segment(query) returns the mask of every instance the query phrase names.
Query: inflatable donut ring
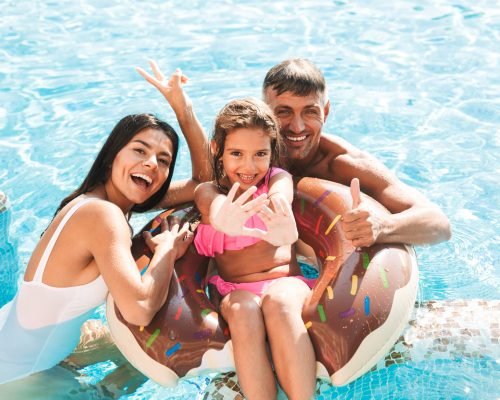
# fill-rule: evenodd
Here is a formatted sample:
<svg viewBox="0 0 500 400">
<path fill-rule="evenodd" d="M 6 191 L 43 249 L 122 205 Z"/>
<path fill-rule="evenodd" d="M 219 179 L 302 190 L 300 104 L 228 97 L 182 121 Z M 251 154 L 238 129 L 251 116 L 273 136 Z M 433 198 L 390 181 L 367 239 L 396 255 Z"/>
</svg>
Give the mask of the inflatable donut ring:
<svg viewBox="0 0 500 400">
<path fill-rule="evenodd" d="M 355 249 L 345 237 L 340 220 L 342 215 L 350 209 L 352 201 L 348 187 L 327 181 L 311 178 L 302 178 L 297 184 L 293 207 L 300 239 L 312 247 L 322 268 L 309 302 L 304 308 L 302 317 L 316 352 L 318 377 L 330 379 L 335 386 L 347 384 L 372 368 L 389 350 L 399 337 L 409 318 L 415 302 L 418 283 L 418 272 L 414 253 L 411 247 L 395 244 L 378 244 L 367 248 Z M 107 303 L 107 317 L 111 333 L 119 349 L 134 366 L 151 379 L 164 386 L 175 386 L 179 377 L 200 375 L 212 371 L 226 372 L 234 369 L 231 341 L 227 325 L 217 310 L 215 303 L 207 295 L 206 280 L 209 258 L 198 255 L 192 245 L 187 253 L 176 262 L 166 302 L 147 327 L 137 327 L 126 322 L 109 295 Z M 133 239 L 132 252 L 140 270 L 147 268 L 151 255 L 140 234 Z M 166 211 L 143 228 L 155 233 L 162 218 L 173 213 L 189 222 L 197 218 L 195 210 L 190 206 L 181 209 Z M 382 206 L 367 196 L 362 196 L 363 201 L 383 210 Z"/>
</svg>

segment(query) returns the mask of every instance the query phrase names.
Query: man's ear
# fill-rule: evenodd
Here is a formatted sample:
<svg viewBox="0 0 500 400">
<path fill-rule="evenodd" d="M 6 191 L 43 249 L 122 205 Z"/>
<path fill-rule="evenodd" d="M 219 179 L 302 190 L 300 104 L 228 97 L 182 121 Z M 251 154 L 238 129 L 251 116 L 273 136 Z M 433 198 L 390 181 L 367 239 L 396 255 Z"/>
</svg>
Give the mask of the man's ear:
<svg viewBox="0 0 500 400">
<path fill-rule="evenodd" d="M 329 114 L 330 108 L 330 101 L 328 98 L 327 101 L 324 107 L 324 121 L 326 121 Z"/>
<path fill-rule="evenodd" d="M 212 156 L 216 154 L 218 149 L 217 145 L 215 141 L 215 140 L 212 139 L 210 142 L 210 149 Z"/>
</svg>

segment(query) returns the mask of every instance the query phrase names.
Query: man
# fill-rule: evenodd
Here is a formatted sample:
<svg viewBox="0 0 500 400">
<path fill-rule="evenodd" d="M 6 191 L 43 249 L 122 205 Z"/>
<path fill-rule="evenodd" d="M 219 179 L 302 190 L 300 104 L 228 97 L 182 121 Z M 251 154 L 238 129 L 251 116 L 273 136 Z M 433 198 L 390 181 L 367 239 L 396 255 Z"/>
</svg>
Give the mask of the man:
<svg viewBox="0 0 500 400">
<path fill-rule="evenodd" d="M 263 97 L 280 121 L 282 134 L 288 150 L 289 171 L 295 176 L 311 176 L 350 185 L 353 198 L 353 209 L 342 217 L 346 236 L 357 247 L 369 246 L 375 243 L 385 243 L 396 242 L 416 245 L 436 243 L 450 239 L 451 233 L 449 221 L 440 209 L 423 196 L 419 191 L 404 184 L 378 160 L 338 137 L 323 134 L 322 129 L 330 110 L 330 104 L 326 91 L 326 84 L 322 72 L 307 59 L 289 59 L 275 66 L 267 73 L 263 85 Z M 369 208 L 362 200 L 359 193 L 360 185 L 364 192 L 386 207 L 391 213 L 383 213 Z"/>
</svg>

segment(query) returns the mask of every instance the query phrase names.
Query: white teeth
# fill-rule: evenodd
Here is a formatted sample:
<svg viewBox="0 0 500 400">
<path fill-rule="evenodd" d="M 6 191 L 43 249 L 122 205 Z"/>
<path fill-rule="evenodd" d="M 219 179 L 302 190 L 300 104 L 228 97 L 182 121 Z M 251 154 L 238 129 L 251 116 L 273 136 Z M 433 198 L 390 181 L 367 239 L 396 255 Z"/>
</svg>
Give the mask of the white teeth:
<svg viewBox="0 0 500 400">
<path fill-rule="evenodd" d="M 252 181 L 255 177 L 257 175 L 247 175 L 239 174 L 239 177 L 244 181 Z"/>
<path fill-rule="evenodd" d="M 149 184 L 153 183 L 152 182 L 152 179 L 148 176 L 143 174 L 137 173 L 131 175 L 134 177 L 139 178 L 140 178 L 144 180 Z"/>
<path fill-rule="evenodd" d="M 297 136 L 299 137 L 293 136 L 286 136 L 286 137 L 288 140 L 296 142 L 301 141 L 306 139 L 306 138 L 305 134 L 304 136 Z"/>
</svg>

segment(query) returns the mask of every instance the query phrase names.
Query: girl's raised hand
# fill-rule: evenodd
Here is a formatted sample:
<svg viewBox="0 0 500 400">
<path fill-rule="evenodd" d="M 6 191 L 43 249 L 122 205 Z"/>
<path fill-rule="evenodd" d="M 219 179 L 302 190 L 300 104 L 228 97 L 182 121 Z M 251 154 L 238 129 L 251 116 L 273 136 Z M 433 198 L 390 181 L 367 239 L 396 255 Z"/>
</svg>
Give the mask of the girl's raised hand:
<svg viewBox="0 0 500 400">
<path fill-rule="evenodd" d="M 179 68 L 171 75 L 170 79 L 167 80 L 154 60 L 149 60 L 149 62 L 153 75 L 151 75 L 143 69 L 139 67 L 136 67 L 137 72 L 147 81 L 158 89 L 166 99 L 176 114 L 183 111 L 186 107 L 191 105 L 191 101 L 184 91 L 182 87 L 189 79 L 183 74 Z"/>
<path fill-rule="evenodd" d="M 297 241 L 298 237 L 298 233 L 292 209 L 286 198 L 279 193 L 275 193 L 271 198 L 273 205 L 274 211 L 265 205 L 259 213 L 259 215 L 265 224 L 268 230 L 261 238 L 266 241 L 275 246 L 279 246 L 291 244 Z"/>
<path fill-rule="evenodd" d="M 180 258 L 186 251 L 193 240 L 194 234 L 189 229 L 189 223 L 186 222 L 180 229 L 179 224 L 174 223 L 170 228 L 166 219 L 163 219 L 161 223 L 161 233 L 156 235 L 153 237 L 150 232 L 146 231 L 142 233 L 146 244 L 153 253 L 175 251 L 176 259 Z"/>
<path fill-rule="evenodd" d="M 214 210 L 210 209 L 210 223 L 215 229 L 231 236 L 237 236 L 241 235 L 261 238 L 266 232 L 256 228 L 248 228 L 244 226 L 245 222 L 253 215 L 259 212 L 269 202 L 265 193 L 246 203 L 245 202 L 256 192 L 257 188 L 253 186 L 248 189 L 244 192 L 235 200 L 234 199 L 239 187 L 239 183 L 235 183 L 218 209 Z"/>
</svg>

